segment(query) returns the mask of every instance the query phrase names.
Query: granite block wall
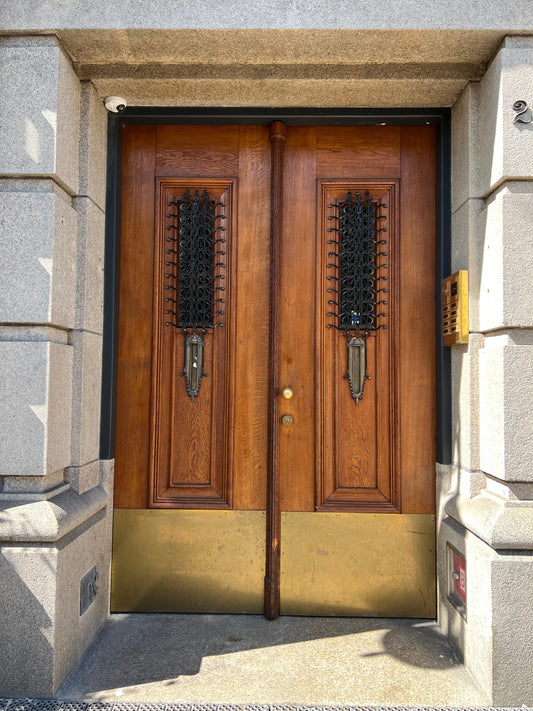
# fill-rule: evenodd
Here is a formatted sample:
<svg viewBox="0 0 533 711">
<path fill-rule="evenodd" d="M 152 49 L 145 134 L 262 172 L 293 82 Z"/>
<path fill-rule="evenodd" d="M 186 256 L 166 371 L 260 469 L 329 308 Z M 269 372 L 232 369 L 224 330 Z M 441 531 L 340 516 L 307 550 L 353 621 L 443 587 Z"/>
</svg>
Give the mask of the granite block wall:
<svg viewBox="0 0 533 711">
<path fill-rule="evenodd" d="M 522 706 L 533 704 L 533 648 L 527 640 L 533 635 L 530 583 L 533 571 L 533 432 L 529 407 L 533 397 L 533 309 L 530 291 L 533 280 L 532 242 L 533 124 L 516 124 L 512 103 L 525 98 L 530 104 L 533 81 L 533 39 L 513 36 L 505 40 L 479 83 L 470 83 L 453 109 L 452 127 L 452 270 L 469 269 L 470 286 L 470 344 L 452 347 L 453 465 L 437 468 L 440 497 L 440 521 L 438 533 L 439 617 L 442 629 L 450 637 L 493 704 Z M 450 574 L 447 558 L 447 542 L 466 556 L 467 602 L 464 615 L 450 602 Z"/>
<path fill-rule="evenodd" d="M 0 104 L 0 273 L 0 529 L 0 694 L 52 696 L 108 616 L 110 553 L 110 464 L 99 460 L 105 190 L 106 112 L 91 82 L 80 82 L 69 60 L 54 37 L 44 36 L 0 37 L 2 96 Z M 95 566 L 98 571 L 98 594 L 87 610 L 80 613 L 80 579 Z"/>
</svg>

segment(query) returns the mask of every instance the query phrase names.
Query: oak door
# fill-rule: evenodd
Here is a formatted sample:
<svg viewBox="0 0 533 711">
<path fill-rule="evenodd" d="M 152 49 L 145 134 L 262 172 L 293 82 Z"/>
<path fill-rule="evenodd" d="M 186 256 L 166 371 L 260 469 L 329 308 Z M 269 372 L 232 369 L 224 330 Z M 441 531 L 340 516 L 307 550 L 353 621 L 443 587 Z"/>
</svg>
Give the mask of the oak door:
<svg viewBox="0 0 533 711">
<path fill-rule="evenodd" d="M 272 506 L 270 445 L 274 442 L 280 525 L 276 534 L 282 614 L 316 614 L 433 616 L 434 610 L 434 381 L 435 141 L 433 127 L 282 127 L 282 162 L 272 163 L 272 130 L 263 126 L 132 126 L 124 128 L 123 147 L 113 605 L 115 609 L 254 612 L 262 611 L 266 553 L 274 542 L 265 540 L 265 509 Z M 274 275 L 271 258 L 272 224 L 277 223 L 279 250 Z"/>
</svg>

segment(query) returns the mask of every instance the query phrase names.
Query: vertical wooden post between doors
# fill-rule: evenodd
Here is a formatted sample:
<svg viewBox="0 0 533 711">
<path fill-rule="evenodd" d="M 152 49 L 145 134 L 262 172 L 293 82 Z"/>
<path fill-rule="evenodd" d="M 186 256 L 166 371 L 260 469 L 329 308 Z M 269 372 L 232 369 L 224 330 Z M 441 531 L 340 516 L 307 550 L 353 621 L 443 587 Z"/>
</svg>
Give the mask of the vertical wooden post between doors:
<svg viewBox="0 0 533 711">
<path fill-rule="evenodd" d="M 269 137 L 271 144 L 271 211 L 270 284 L 269 345 L 269 415 L 268 438 L 267 482 L 266 537 L 266 555 L 264 601 L 264 616 L 272 621 L 280 615 L 280 544 L 281 522 L 279 478 L 279 427 L 280 329 L 279 316 L 281 228 L 282 230 L 283 158 L 287 127 L 282 121 L 276 121 L 269 125 Z"/>
</svg>

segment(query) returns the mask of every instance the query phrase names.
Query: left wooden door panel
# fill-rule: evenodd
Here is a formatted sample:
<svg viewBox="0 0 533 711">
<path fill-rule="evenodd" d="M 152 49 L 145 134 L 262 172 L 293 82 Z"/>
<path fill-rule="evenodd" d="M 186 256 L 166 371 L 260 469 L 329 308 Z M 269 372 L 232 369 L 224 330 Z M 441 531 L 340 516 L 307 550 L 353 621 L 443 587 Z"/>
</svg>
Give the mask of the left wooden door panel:
<svg viewBox="0 0 533 711">
<path fill-rule="evenodd" d="M 205 126 L 126 127 L 124 131 L 119 331 L 119 370 L 115 508 L 229 508 L 264 510 L 265 501 L 267 382 L 266 359 L 260 356 L 268 351 L 269 151 L 265 127 L 221 127 L 217 132 Z M 168 274 L 174 269 L 172 249 L 180 244 L 167 239 L 172 232 L 173 211 L 186 190 L 192 193 L 206 190 L 213 199 L 224 205 L 217 225 L 224 228 L 224 254 L 217 258 L 217 283 L 224 286 L 216 297 L 223 297 L 223 327 L 204 330 L 204 374 L 197 397 L 192 402 L 183 376 L 186 335 L 169 324 L 172 320 Z M 240 443 L 233 459 L 234 438 Z"/>
</svg>

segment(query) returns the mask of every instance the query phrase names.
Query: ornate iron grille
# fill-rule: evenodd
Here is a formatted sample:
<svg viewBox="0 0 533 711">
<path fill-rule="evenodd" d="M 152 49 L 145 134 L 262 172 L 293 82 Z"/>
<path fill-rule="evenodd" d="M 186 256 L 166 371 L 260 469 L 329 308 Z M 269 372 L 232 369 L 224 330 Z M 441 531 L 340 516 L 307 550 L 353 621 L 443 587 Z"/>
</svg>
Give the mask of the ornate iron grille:
<svg viewBox="0 0 533 711">
<path fill-rule="evenodd" d="M 327 256 L 333 260 L 326 265 L 333 272 L 326 277 L 331 284 L 327 290 L 332 296 L 327 303 L 336 308 L 326 314 L 336 320 L 327 326 L 344 332 L 347 340 L 347 372 L 345 377 L 349 382 L 352 396 L 357 405 L 362 398 L 365 380 L 369 379 L 366 370 L 366 340 L 370 333 L 386 326 L 381 320 L 388 315 L 379 309 L 388 302 L 381 297 L 389 291 L 384 285 L 388 277 L 382 272 L 388 267 L 382 260 L 388 255 L 384 248 L 387 243 L 383 236 L 387 229 L 383 222 L 387 218 L 381 211 L 388 206 L 374 199 L 367 190 L 363 196 L 358 192 L 353 196 L 352 192 L 348 192 L 345 199 L 329 205 L 336 212 L 327 218 L 337 223 L 327 231 L 336 233 L 336 239 L 330 239 L 327 244 L 333 247 Z"/>
<path fill-rule="evenodd" d="M 357 192 L 354 196 L 350 191 L 344 200 L 328 205 L 337 212 L 327 219 L 336 221 L 336 226 L 328 228 L 328 232 L 337 232 L 337 239 L 328 239 L 328 245 L 334 245 L 328 256 L 335 259 L 326 266 L 335 272 L 327 277 L 330 282 L 335 282 L 335 286 L 330 286 L 327 292 L 336 296 L 328 300 L 328 304 L 336 307 L 335 311 L 330 311 L 327 315 L 336 319 L 335 323 L 330 323 L 327 327 L 368 336 L 368 332 L 387 327 L 379 320 L 388 314 L 378 311 L 380 307 L 388 302 L 380 297 L 389 290 L 382 284 L 388 279 L 383 272 L 388 266 L 381 261 L 388 254 L 382 249 L 387 242 L 379 234 L 387 231 L 387 227 L 378 221 L 387 219 L 385 215 L 380 213 L 386 205 L 375 200 L 368 191 L 362 196 Z"/>
<path fill-rule="evenodd" d="M 221 260 L 226 253 L 222 247 L 227 241 L 220 235 L 226 228 L 218 222 L 225 218 L 218 208 L 224 207 L 223 203 L 210 196 L 206 189 L 202 192 L 185 190 L 181 199 L 170 201 L 167 205 L 176 207 L 176 212 L 167 214 L 168 218 L 174 219 L 174 223 L 168 226 L 167 230 L 172 231 L 166 239 L 175 246 L 166 249 L 167 258 L 165 262 L 165 290 L 170 293 L 165 299 L 165 314 L 169 319 L 166 324 L 182 331 L 185 343 L 184 370 L 180 375 L 185 376 L 188 394 L 193 403 L 198 394 L 203 376 L 207 374 L 203 371 L 204 353 L 204 337 L 206 330 L 223 325 L 224 308 L 223 286 L 225 263 Z"/>
<path fill-rule="evenodd" d="M 220 282 L 225 278 L 221 271 L 226 265 L 218 259 L 225 255 L 225 250 L 220 248 L 226 241 L 223 237 L 217 237 L 217 233 L 226 229 L 216 222 L 225 218 L 217 209 L 222 203 L 211 197 L 206 189 L 202 192 L 186 190 L 181 199 L 169 202 L 168 206 L 176 206 L 178 212 L 168 214 L 168 218 L 175 218 L 176 223 L 171 225 L 166 229 L 175 231 L 175 236 L 169 235 L 166 241 L 175 243 L 176 247 L 165 250 L 169 257 L 165 264 L 168 269 L 165 275 L 165 290 L 174 292 L 164 300 L 169 305 L 164 312 L 172 318 L 165 324 L 189 331 L 203 331 L 222 325 L 223 310 L 218 307 L 225 302 L 220 293 L 226 289 Z"/>
</svg>

